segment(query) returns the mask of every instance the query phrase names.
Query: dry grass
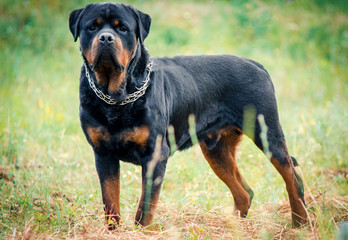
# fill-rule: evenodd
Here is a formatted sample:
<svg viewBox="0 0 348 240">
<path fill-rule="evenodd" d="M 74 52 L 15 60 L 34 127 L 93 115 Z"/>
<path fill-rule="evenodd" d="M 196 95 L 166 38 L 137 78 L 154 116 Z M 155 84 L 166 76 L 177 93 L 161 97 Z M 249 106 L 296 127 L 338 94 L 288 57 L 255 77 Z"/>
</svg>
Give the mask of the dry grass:
<svg viewBox="0 0 348 240">
<path fill-rule="evenodd" d="M 288 224 L 291 222 L 290 209 L 289 205 L 287 201 L 274 205 L 266 205 L 259 209 L 250 211 L 250 217 L 246 218 L 239 218 L 231 214 L 219 213 L 213 210 L 207 211 L 193 204 L 188 204 L 179 209 L 168 208 L 163 202 L 160 201 L 154 223 L 149 228 L 137 228 L 133 226 L 133 213 L 126 213 L 123 217 L 123 221 L 116 231 L 110 231 L 100 223 L 104 222 L 102 213 L 91 214 L 83 216 L 71 223 L 68 233 L 61 232 L 65 229 L 60 229 L 54 233 L 41 234 L 37 236 L 31 232 L 32 226 L 29 221 L 24 231 L 19 233 L 14 229 L 13 235 L 15 239 L 115 239 L 184 239 L 258 239 L 262 238 L 283 239 L 319 239 L 320 209 L 325 208 L 330 210 L 332 218 L 332 222 L 336 223 L 344 221 L 348 221 L 348 196 L 330 196 L 320 193 L 313 196 L 312 194 L 306 194 L 306 202 L 311 221 L 311 225 L 298 229 L 293 228 Z M 64 197 L 59 192 L 56 197 Z"/>
</svg>

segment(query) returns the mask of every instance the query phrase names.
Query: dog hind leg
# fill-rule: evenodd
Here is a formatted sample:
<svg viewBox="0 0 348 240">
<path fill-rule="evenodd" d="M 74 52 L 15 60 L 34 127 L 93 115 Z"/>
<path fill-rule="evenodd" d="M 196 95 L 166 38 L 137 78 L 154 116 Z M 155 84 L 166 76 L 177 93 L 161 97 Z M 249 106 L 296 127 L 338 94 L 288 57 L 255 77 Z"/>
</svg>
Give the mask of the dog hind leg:
<svg viewBox="0 0 348 240">
<path fill-rule="evenodd" d="M 239 171 L 236 160 L 236 153 L 237 147 L 242 138 L 242 133 L 231 127 L 227 127 L 219 132 L 219 139 L 215 147 L 211 149 L 207 147 L 207 146 L 204 140 L 200 144 L 203 153 L 206 159 L 213 170 L 220 179 L 227 185 L 231 192 L 233 196 L 235 205 L 235 210 L 236 214 L 242 217 L 246 217 L 249 208 L 254 194 L 249 186 L 244 179 Z"/>
<path fill-rule="evenodd" d="M 308 217 L 305 207 L 304 195 L 304 191 L 301 177 L 297 173 L 294 166 L 298 166 L 297 160 L 289 155 L 284 136 L 280 124 L 272 124 L 272 121 L 267 124 L 269 128 L 267 135 L 267 140 L 271 157 L 270 161 L 277 170 L 284 180 L 289 197 L 290 204 L 292 212 L 292 222 L 294 227 L 298 227 L 307 223 Z M 263 152 L 264 150 L 263 145 L 260 137 L 260 130 L 259 125 L 256 129 L 255 138 L 255 143 Z"/>
</svg>

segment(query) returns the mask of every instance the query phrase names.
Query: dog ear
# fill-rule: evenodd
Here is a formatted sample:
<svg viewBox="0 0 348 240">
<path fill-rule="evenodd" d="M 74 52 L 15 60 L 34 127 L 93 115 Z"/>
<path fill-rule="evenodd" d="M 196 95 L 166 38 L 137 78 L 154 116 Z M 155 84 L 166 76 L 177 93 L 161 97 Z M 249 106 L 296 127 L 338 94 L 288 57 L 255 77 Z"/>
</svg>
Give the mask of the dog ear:
<svg viewBox="0 0 348 240">
<path fill-rule="evenodd" d="M 83 8 L 79 9 L 77 9 L 71 12 L 69 19 L 69 27 L 72 34 L 74 38 L 75 43 L 76 42 L 79 35 L 79 24 L 83 10 L 85 9 Z"/>
<path fill-rule="evenodd" d="M 137 33 L 141 44 L 143 43 L 144 39 L 148 36 L 150 29 L 151 22 L 151 18 L 149 15 L 142 12 L 138 10 L 131 6 L 129 6 L 135 14 L 137 22 Z"/>
</svg>

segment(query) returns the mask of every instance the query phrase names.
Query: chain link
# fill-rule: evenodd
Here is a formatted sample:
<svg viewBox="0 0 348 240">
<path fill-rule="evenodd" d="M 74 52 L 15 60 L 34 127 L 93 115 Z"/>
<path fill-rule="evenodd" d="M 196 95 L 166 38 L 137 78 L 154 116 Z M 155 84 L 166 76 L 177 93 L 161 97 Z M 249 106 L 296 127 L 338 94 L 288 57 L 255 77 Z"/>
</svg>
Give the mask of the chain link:
<svg viewBox="0 0 348 240">
<path fill-rule="evenodd" d="M 136 87 L 137 91 L 133 93 L 128 95 L 121 103 L 118 104 L 123 105 L 125 105 L 129 103 L 134 102 L 138 99 L 145 94 L 147 88 L 150 80 L 150 76 L 152 71 L 153 63 L 152 59 L 150 59 L 150 61 L 147 66 L 146 68 L 148 72 L 148 74 L 146 78 L 143 82 L 144 84 L 139 88 Z M 99 98 L 105 102 L 110 105 L 114 105 L 117 104 L 117 101 L 113 99 L 110 95 L 104 93 L 96 87 L 96 86 L 90 75 L 89 70 L 85 62 L 84 64 L 85 70 L 88 81 L 91 88 Z"/>
</svg>

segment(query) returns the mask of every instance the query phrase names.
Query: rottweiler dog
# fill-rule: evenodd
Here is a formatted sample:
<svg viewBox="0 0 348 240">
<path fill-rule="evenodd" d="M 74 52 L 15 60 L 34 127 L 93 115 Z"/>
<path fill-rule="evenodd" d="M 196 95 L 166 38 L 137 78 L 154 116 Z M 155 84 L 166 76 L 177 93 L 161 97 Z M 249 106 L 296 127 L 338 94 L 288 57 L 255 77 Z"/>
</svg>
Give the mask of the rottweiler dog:
<svg viewBox="0 0 348 240">
<path fill-rule="evenodd" d="M 120 160 L 142 166 L 142 192 L 134 223 L 145 226 L 150 224 L 154 214 L 166 168 L 167 160 L 171 153 L 169 126 L 173 126 L 175 143 L 178 150 L 186 149 L 193 145 L 189 127 L 188 117 L 194 114 L 196 135 L 204 156 L 215 173 L 229 188 L 233 196 L 236 213 L 242 217 L 246 216 L 253 197 L 253 192 L 238 170 L 236 159 L 236 149 L 244 134 L 251 138 L 259 149 L 266 153 L 266 142 L 270 160 L 285 181 L 292 212 L 293 225 L 298 226 L 307 222 L 307 214 L 304 203 L 304 194 L 302 180 L 295 170 L 296 160 L 289 155 L 284 136 L 279 120 L 274 89 L 270 76 L 261 64 L 249 59 L 228 55 L 179 56 L 172 58 L 151 58 L 143 42 L 149 33 L 151 21 L 150 16 L 128 5 L 113 3 L 97 3 L 72 11 L 69 20 L 69 27 L 75 41 L 80 37 L 80 48 L 84 61 L 81 71 L 80 84 L 80 119 L 82 128 L 88 142 L 94 150 L 96 168 L 99 176 L 105 213 L 110 229 L 114 228 L 120 220 Z M 249 107 L 253 107 L 256 116 L 262 115 L 268 129 L 265 142 L 260 136 L 262 125 L 257 117 L 248 117 L 244 112 Z M 253 123 L 253 131 L 247 131 L 242 127 L 246 120 Z"/>
</svg>

